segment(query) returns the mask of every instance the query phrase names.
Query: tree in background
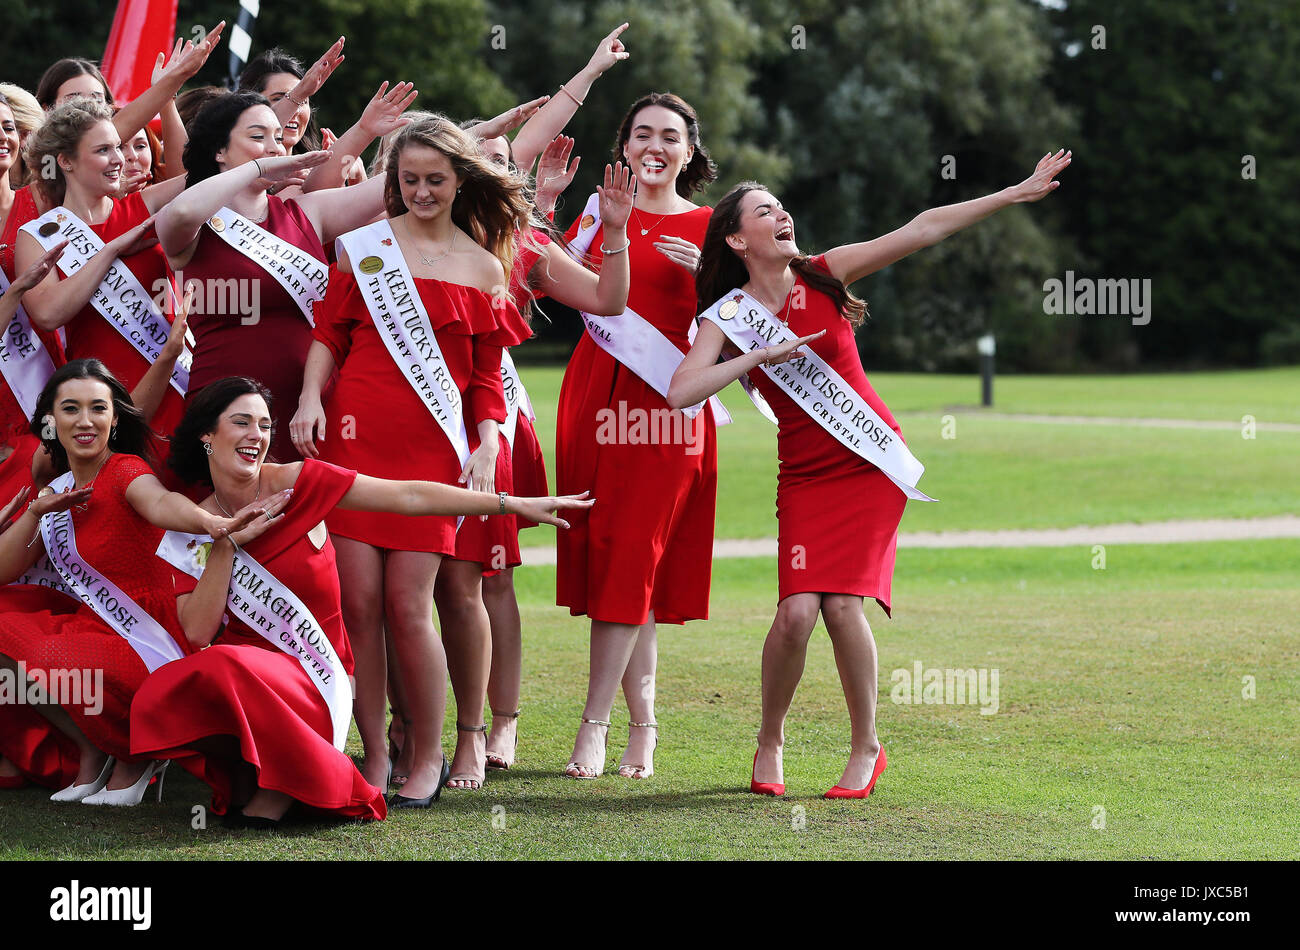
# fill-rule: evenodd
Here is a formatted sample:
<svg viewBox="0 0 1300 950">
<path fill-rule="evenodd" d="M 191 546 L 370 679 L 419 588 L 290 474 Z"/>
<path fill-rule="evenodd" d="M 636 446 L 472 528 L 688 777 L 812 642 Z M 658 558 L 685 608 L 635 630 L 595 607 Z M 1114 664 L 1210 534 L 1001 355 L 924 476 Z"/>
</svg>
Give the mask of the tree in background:
<svg viewBox="0 0 1300 950">
<path fill-rule="evenodd" d="M 1085 318 L 1084 352 L 1105 364 L 1177 365 L 1300 362 L 1300 204 L 1296 203 L 1300 120 L 1300 4 L 1281 2 L 1128 0 L 1124 3 L 1073 0 L 1051 13 L 1057 49 L 1053 72 L 1056 95 L 1080 112 L 1082 137 L 1075 145 L 1077 180 L 1060 190 L 1085 266 L 1098 276 L 1151 278 L 1154 299 L 1150 325 L 1134 327 L 1126 321 Z"/>
</svg>

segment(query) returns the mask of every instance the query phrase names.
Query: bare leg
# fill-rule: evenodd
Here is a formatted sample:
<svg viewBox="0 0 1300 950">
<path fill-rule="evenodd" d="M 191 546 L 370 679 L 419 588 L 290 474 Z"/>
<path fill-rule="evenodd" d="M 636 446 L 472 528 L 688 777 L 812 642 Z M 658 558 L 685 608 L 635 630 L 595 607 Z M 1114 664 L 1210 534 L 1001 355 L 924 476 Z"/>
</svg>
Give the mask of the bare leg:
<svg viewBox="0 0 1300 950">
<path fill-rule="evenodd" d="M 591 627 L 590 664 L 588 692 L 583 717 L 587 719 L 608 721 L 619 684 L 626 671 L 640 629 L 640 625 L 620 624 L 592 620 Z M 607 727 L 582 723 L 579 728 L 566 774 L 592 776 L 603 771 L 607 731 Z"/>
<path fill-rule="evenodd" d="M 639 628 L 636 641 L 622 680 L 622 684 L 631 723 L 654 723 L 657 661 L 657 631 L 652 610 L 647 622 Z M 642 726 L 629 728 L 628 742 L 620 762 L 619 775 L 631 778 L 644 778 L 653 773 L 653 757 L 657 736 L 657 729 Z"/>
<path fill-rule="evenodd" d="M 457 702 L 458 739 L 451 769 L 454 778 L 448 782 L 448 789 L 480 788 L 485 776 L 485 732 L 459 730 L 459 725 L 482 726 L 491 658 L 491 633 L 487 612 L 482 600 L 481 565 L 476 562 L 448 559 L 442 563 L 435 592 L 452 686 Z"/>
<path fill-rule="evenodd" d="M 385 567 L 384 551 L 359 541 L 334 535 L 332 539 L 334 543 L 340 582 L 342 614 L 354 653 L 356 694 L 354 705 L 354 716 L 364 747 L 363 775 L 370 784 L 384 789 L 388 766 L 384 729 L 387 670 L 384 636 L 383 590 Z"/>
<path fill-rule="evenodd" d="M 401 680 L 400 667 L 396 660 L 391 634 L 385 630 L 385 644 L 387 663 L 387 684 L 390 708 L 393 716 L 388 732 L 390 748 L 390 759 L 394 746 L 400 751 L 394 762 L 392 782 L 393 786 L 402 786 L 408 777 L 413 757 L 413 749 L 405 740 L 407 720 L 403 698 L 404 692 Z"/>
<path fill-rule="evenodd" d="M 242 809 L 244 814 L 251 817 L 262 817 L 279 821 L 288 810 L 294 800 L 288 795 L 281 792 L 258 788 Z"/>
<path fill-rule="evenodd" d="M 53 703 L 34 704 L 32 708 L 77 745 L 79 753 L 79 768 L 75 784 L 79 785 L 88 784 L 96 780 L 103 769 L 108 756 L 94 745 L 63 708 Z M 18 667 L 16 661 L 6 655 L 0 654 L 0 667 L 11 672 L 17 683 Z"/>
<path fill-rule="evenodd" d="M 409 777 L 401 792 L 404 797 L 419 799 L 432 794 L 437 787 L 443 759 L 441 742 L 446 700 L 447 661 L 443 646 L 432 621 L 431 610 L 434 583 L 441 559 L 440 555 L 424 552 L 388 551 L 384 581 L 385 610 L 400 665 L 407 719 L 411 720 L 405 741 L 414 745 L 414 759 Z"/>
<path fill-rule="evenodd" d="M 819 593 L 798 593 L 781 600 L 763 648 L 762 663 L 762 720 L 758 736 L 758 753 L 754 767 L 754 779 L 760 782 L 783 783 L 783 766 L 784 722 L 804 668 L 807 645 L 815 624 L 822 597 Z"/>
<path fill-rule="evenodd" d="M 522 643 L 520 614 L 513 583 L 513 568 L 506 568 L 497 574 L 482 580 L 483 601 L 488 613 L 491 631 L 491 666 L 487 689 L 488 702 L 492 712 L 493 728 L 487 742 L 486 754 L 489 760 L 506 767 L 513 764 L 517 743 L 517 720 L 512 714 L 519 709 L 522 668 Z"/>
<path fill-rule="evenodd" d="M 871 776 L 880 747 L 875 727 L 878 667 L 876 644 L 864 614 L 862 597 L 828 594 L 823 598 L 822 611 L 833 647 L 837 666 L 847 702 L 851 721 L 851 746 L 850 757 L 838 784 L 847 789 L 859 789 L 865 787 Z"/>
</svg>

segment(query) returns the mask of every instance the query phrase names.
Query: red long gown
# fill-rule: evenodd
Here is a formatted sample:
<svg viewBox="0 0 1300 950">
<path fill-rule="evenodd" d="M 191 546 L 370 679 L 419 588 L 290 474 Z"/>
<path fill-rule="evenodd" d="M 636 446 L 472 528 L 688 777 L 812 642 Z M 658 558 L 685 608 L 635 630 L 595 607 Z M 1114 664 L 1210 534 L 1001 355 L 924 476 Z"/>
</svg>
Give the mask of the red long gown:
<svg viewBox="0 0 1300 950">
<path fill-rule="evenodd" d="M 716 433 L 711 407 L 705 405 L 697 419 L 693 445 L 632 443 L 636 413 L 654 419 L 671 410 L 660 394 L 598 346 L 585 332 L 567 366 L 559 398 L 556 444 L 558 493 L 569 494 L 590 490 L 597 503 L 588 512 L 572 511 L 569 530 L 558 532 L 557 603 L 601 622 L 643 624 L 652 609 L 657 622 L 679 623 L 708 616 L 717 478 Z M 660 331 L 685 354 L 689 350 L 688 331 L 696 313 L 693 276 L 652 247 L 661 235 L 678 236 L 700 246 L 712 211 L 707 207 L 664 217 L 643 236 L 638 227 L 629 228 L 631 283 L 628 306 Z M 601 423 L 626 415 L 629 438 L 600 441 Z M 592 257 L 600 261 L 601 228 L 591 243 Z M 576 222 L 567 237 L 576 235 Z"/>
<path fill-rule="evenodd" d="M 129 715 L 132 700 L 149 673 L 127 641 L 97 616 L 90 607 L 66 597 L 45 592 L 33 596 L 34 587 L 13 587 L 0 598 L 0 618 L 0 653 L 25 663 L 27 670 L 82 670 L 93 678 L 102 670 L 102 710 L 83 704 L 64 703 L 63 708 L 97 748 L 119 758 L 130 758 Z M 126 501 L 125 490 L 135 478 L 152 473 L 146 463 L 133 455 L 113 454 L 95 478 L 93 494 L 85 511 L 72 511 L 80 555 L 166 629 L 184 652 L 190 651 L 177 619 L 170 566 L 154 555 L 163 532 L 146 521 Z M 32 780 L 61 788 L 75 778 L 77 763 L 76 747 L 28 705 L 0 705 L 0 752 Z M 35 596 L 45 598 L 38 604 L 25 599 Z"/>
<path fill-rule="evenodd" d="M 333 729 L 327 703 L 300 664 L 234 616 L 211 646 L 154 672 L 137 694 L 132 707 L 131 742 L 134 754 L 151 758 L 174 758 L 213 788 L 212 811 L 221 815 L 230 807 L 238 769 L 247 762 L 256 770 L 258 787 L 284 793 L 318 811 L 359 819 L 383 819 L 387 813 L 382 790 L 367 784 L 349 757 L 332 746 Z M 283 513 L 283 521 L 246 546 L 246 551 L 299 597 L 318 620 L 349 675 L 353 670 L 353 657 L 341 616 L 340 591 L 333 546 L 327 536 L 319 550 L 308 536 L 349 490 L 357 473 L 314 460 L 306 460 L 294 485 L 294 497 Z M 223 752 L 195 750 L 197 741 L 227 735 L 237 741 Z M 176 595 L 192 593 L 198 581 L 188 574 L 176 573 Z"/>
</svg>

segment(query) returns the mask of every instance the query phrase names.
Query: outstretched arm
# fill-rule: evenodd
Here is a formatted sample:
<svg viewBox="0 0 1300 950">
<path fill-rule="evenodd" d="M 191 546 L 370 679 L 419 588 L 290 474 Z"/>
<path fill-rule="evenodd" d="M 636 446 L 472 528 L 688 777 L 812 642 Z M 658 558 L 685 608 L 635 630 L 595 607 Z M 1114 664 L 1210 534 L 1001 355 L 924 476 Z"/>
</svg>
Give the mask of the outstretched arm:
<svg viewBox="0 0 1300 950">
<path fill-rule="evenodd" d="M 384 512 L 415 516 L 494 515 L 501 513 L 499 495 L 473 491 L 435 482 L 386 480 L 359 474 L 337 507 L 350 510 Z M 531 520 L 568 528 L 568 523 L 552 513 L 559 509 L 582 509 L 591 507 L 596 501 L 581 495 L 533 498 L 506 496 L 505 513 L 521 515 Z"/>
<path fill-rule="evenodd" d="M 870 241 L 837 247 L 826 252 L 825 260 L 830 272 L 846 286 L 895 262 L 922 248 L 930 246 L 1012 204 L 1037 201 L 1060 186 L 1054 178 L 1071 163 L 1072 152 L 1061 150 L 1054 155 L 1050 153 L 1040 159 L 1033 174 L 1023 182 L 982 198 L 926 210 L 901 228 Z"/>
<path fill-rule="evenodd" d="M 596 79 L 615 63 L 630 56 L 619 37 L 628 27 L 628 23 L 623 23 L 600 41 L 588 63 L 525 124 L 511 144 L 516 166 L 523 175 L 530 172 L 535 161 L 550 141 L 563 130 L 585 99 Z"/>
<path fill-rule="evenodd" d="M 604 184 L 598 187 L 602 225 L 602 240 L 614 253 L 605 253 L 599 276 L 580 265 L 554 243 L 545 246 L 543 255 L 533 267 L 532 274 L 537 276 L 537 289 L 566 306 L 596 315 L 620 315 L 626 307 L 630 278 L 627 252 L 626 223 L 632 208 L 634 181 L 629 170 L 625 169 L 620 162 L 613 167 L 606 165 Z"/>
<path fill-rule="evenodd" d="M 374 140 L 410 123 L 409 119 L 401 118 L 402 113 L 414 102 L 418 94 L 411 83 L 398 83 L 390 90 L 385 81 L 365 109 L 358 121 L 333 143 L 331 160 L 313 169 L 303 187 L 304 193 L 343 186 L 353 163 Z"/>
<path fill-rule="evenodd" d="M 169 58 L 162 51 L 158 55 L 151 86 L 137 98 L 117 112 L 112 121 L 115 128 L 123 142 L 128 141 L 156 115 L 162 113 L 184 83 L 199 71 L 219 43 L 226 22 L 222 21 L 198 44 L 178 39 Z M 179 164 L 179 153 L 172 158 Z"/>
</svg>

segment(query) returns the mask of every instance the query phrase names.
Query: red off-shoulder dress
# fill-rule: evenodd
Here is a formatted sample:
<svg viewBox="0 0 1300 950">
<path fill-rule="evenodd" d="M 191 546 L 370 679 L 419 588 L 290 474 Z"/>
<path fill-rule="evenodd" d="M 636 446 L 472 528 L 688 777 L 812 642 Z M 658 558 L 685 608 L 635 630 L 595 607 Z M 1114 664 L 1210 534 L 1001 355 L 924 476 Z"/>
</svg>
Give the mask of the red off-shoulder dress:
<svg viewBox="0 0 1300 950">
<path fill-rule="evenodd" d="M 317 314 L 315 338 L 328 347 L 339 370 L 337 383 L 325 406 L 327 434 L 317 447 L 323 459 L 366 475 L 397 480 L 419 479 L 457 485 L 462 465 L 453 447 L 395 363 L 376 328 L 352 274 L 335 270 L 331 273 L 329 291 Z M 500 371 L 501 349 L 526 339 L 530 331 L 511 302 L 499 305 L 491 295 L 475 288 L 430 278 L 415 278 L 415 286 L 426 308 L 446 365 L 463 397 L 462 402 L 471 453 L 478 444 L 477 424 L 484 419 L 505 420 L 505 405 Z M 336 510 L 327 518 L 330 532 L 388 550 L 422 551 L 454 556 L 457 549 L 455 516 L 417 516 Z M 477 518 L 466 518 L 461 529 L 473 531 Z"/>
</svg>

